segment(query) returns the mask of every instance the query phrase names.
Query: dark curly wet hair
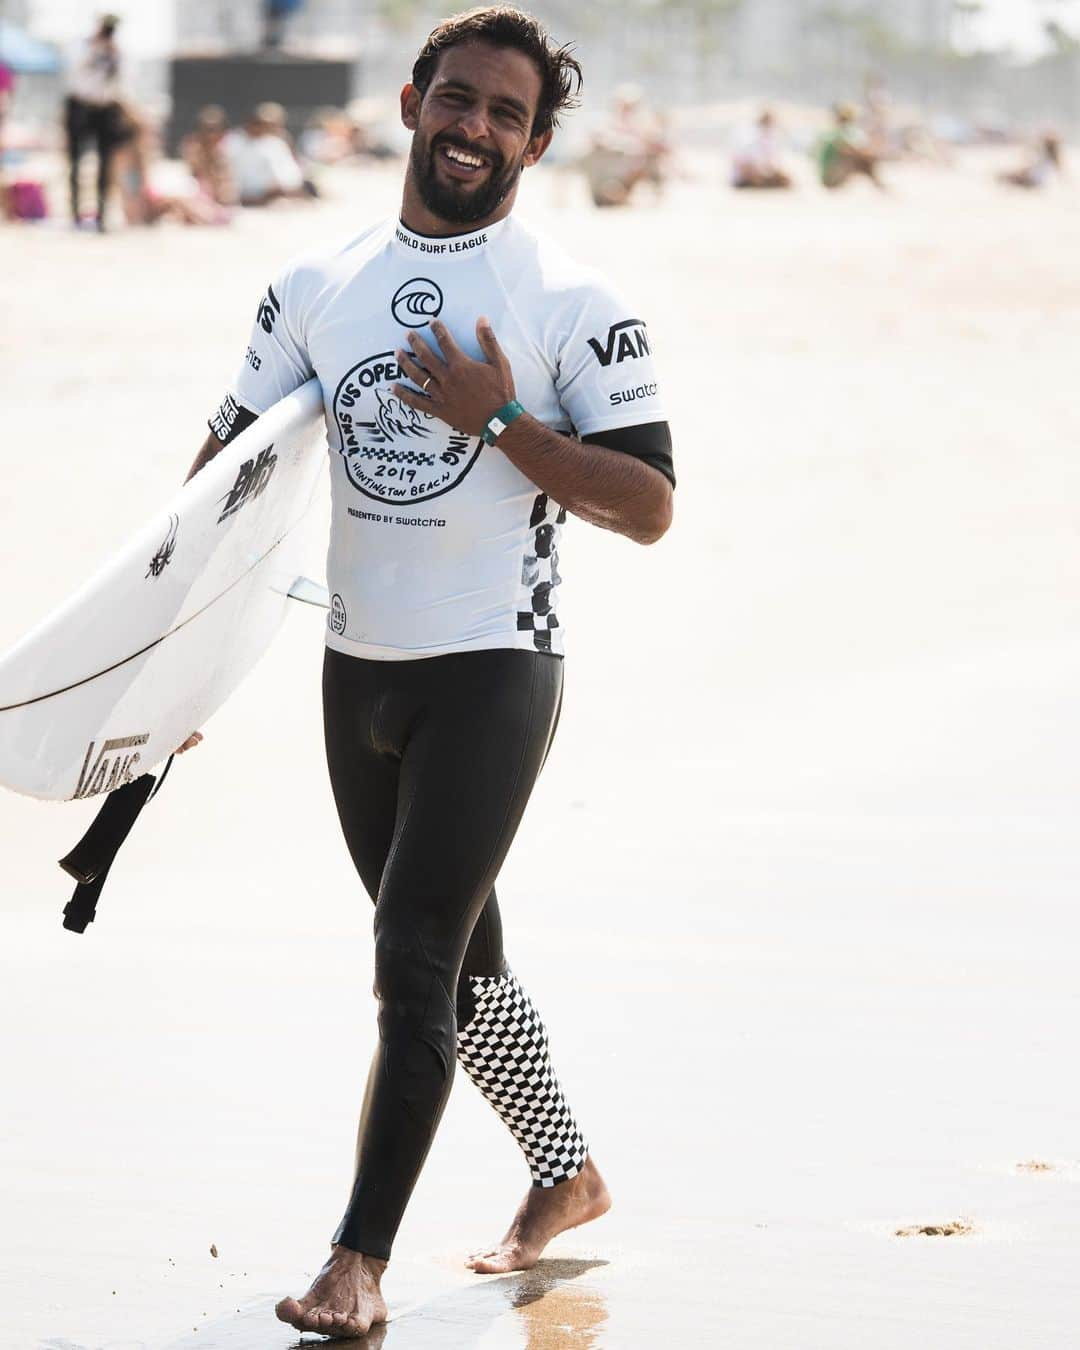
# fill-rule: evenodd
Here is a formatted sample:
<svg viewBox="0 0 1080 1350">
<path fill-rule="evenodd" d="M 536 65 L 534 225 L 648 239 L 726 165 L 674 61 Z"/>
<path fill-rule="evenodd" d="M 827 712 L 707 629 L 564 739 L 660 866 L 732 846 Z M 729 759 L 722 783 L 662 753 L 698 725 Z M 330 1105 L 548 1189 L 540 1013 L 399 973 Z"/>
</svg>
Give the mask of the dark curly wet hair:
<svg viewBox="0 0 1080 1350">
<path fill-rule="evenodd" d="M 511 7 L 492 6 L 477 8 L 454 15 L 440 23 L 428 36 L 414 63 L 411 82 L 423 95 L 428 89 L 443 51 L 468 42 L 483 41 L 494 46 L 513 48 L 527 55 L 536 65 L 542 81 L 541 93 L 532 129 L 533 136 L 544 134 L 557 126 L 561 112 L 578 106 L 583 77 L 581 67 L 572 54 L 572 44 L 555 45 L 539 21 L 534 16 Z"/>
</svg>

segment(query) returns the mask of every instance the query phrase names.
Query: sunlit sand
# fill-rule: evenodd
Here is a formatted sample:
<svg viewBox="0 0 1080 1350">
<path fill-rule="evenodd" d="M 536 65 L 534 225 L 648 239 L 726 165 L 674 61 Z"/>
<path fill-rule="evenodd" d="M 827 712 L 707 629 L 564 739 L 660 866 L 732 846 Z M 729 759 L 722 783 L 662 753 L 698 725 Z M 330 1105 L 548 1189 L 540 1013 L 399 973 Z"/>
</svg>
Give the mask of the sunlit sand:
<svg viewBox="0 0 1080 1350">
<path fill-rule="evenodd" d="M 615 1198 L 611 1215 L 558 1241 L 534 1273 L 477 1279 L 463 1257 L 501 1234 L 526 1182 L 515 1146 L 465 1080 L 459 1081 L 385 1279 L 395 1318 L 370 1344 L 393 1350 L 635 1350 L 639 1347 L 1060 1350 L 1075 1332 L 1078 1166 L 1075 986 L 1078 768 L 1080 405 L 1075 395 L 1080 185 L 1010 196 L 991 182 L 998 158 L 970 152 L 953 169 L 896 166 L 890 193 L 733 195 L 708 159 L 660 205 L 606 214 L 587 208 L 580 184 L 552 173 L 528 184 L 520 208 L 619 281 L 650 325 L 671 409 L 679 481 L 677 526 L 651 551 L 578 524 L 567 536 L 568 703 L 554 751 L 500 884 L 511 962 L 546 1014 L 562 1077 Z M 5 1114 L 1 1166 L 3 1347 L 282 1350 L 296 1341 L 271 1310 L 317 1268 L 346 1198 L 352 1139 L 375 1027 L 369 910 L 339 838 L 324 770 L 319 721 L 320 614 L 299 606 L 276 649 L 181 762 L 127 845 L 85 937 L 60 929 L 70 884 L 56 866 L 94 809 L 0 797 Z M 333 175 L 324 206 L 248 214 L 232 228 L 78 236 L 59 226 L 3 231 L 1 644 L 14 640 L 180 483 L 243 347 L 261 290 L 285 257 L 395 207 L 398 170 Z"/>
</svg>

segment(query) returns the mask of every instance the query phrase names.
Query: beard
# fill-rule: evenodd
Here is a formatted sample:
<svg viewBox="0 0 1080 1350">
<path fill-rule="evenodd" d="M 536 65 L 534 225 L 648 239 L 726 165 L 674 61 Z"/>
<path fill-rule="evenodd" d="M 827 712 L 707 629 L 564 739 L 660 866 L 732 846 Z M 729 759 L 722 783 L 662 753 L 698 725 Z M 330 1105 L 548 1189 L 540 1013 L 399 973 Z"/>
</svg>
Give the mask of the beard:
<svg viewBox="0 0 1080 1350">
<path fill-rule="evenodd" d="M 516 185 L 522 170 L 521 160 L 506 166 L 501 157 L 492 158 L 488 152 L 478 152 L 468 144 L 452 136 L 439 136 L 432 142 L 424 141 L 415 133 L 410 152 L 410 164 L 417 189 L 426 208 L 434 215 L 450 224 L 469 225 L 485 219 L 497 209 Z M 465 183 L 440 182 L 437 176 L 435 156 L 442 145 L 451 145 L 470 153 L 482 153 L 490 165 L 488 177 L 476 188 Z"/>
</svg>

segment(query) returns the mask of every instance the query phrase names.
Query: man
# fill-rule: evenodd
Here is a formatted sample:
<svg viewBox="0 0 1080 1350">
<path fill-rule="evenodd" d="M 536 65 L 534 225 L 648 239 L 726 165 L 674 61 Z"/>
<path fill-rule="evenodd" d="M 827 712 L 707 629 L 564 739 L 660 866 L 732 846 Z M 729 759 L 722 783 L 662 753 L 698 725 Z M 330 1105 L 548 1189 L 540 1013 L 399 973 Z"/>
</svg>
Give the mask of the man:
<svg viewBox="0 0 1080 1350">
<path fill-rule="evenodd" d="M 220 144 L 235 185 L 240 204 L 244 206 L 261 206 L 282 198 L 300 198 L 305 196 L 304 176 L 288 138 L 285 123 L 285 110 L 277 103 L 262 103 L 256 107 L 244 127 L 227 133 Z"/>
<path fill-rule="evenodd" d="M 88 142 L 93 142 L 98 162 L 97 191 L 97 229 L 104 233 L 107 197 L 110 184 L 110 162 L 118 140 L 120 52 L 114 35 L 120 20 L 112 14 L 102 18 L 94 35 L 82 44 L 70 68 L 64 114 L 69 164 L 70 200 L 73 224 L 80 225 L 80 196 L 79 173 L 82 156 Z"/>
<path fill-rule="evenodd" d="M 822 135 L 818 144 L 818 167 L 822 185 L 831 190 L 841 187 L 856 175 L 865 175 L 878 189 L 885 190 L 885 185 L 878 173 L 879 156 L 875 153 L 866 134 L 858 123 L 858 110 L 849 103 L 840 103 L 833 107 L 833 126 Z"/>
<path fill-rule="evenodd" d="M 671 451 L 644 325 L 599 280 L 510 217 L 521 172 L 541 160 L 560 110 L 573 103 L 581 70 L 565 48 L 555 48 L 534 18 L 509 9 L 485 9 L 450 18 L 429 35 L 400 98 L 403 122 L 413 135 L 400 216 L 286 268 L 264 294 L 244 364 L 192 469 L 195 473 L 233 434 L 314 373 L 322 384 L 330 442 L 333 500 L 324 699 L 328 764 L 341 824 L 360 878 L 374 899 L 379 1039 L 359 1130 L 355 1182 L 328 1261 L 304 1299 L 282 1299 L 277 1315 L 297 1328 L 354 1337 L 387 1316 L 379 1285 L 397 1228 L 446 1102 L 456 1057 L 515 1134 L 534 1180 L 503 1241 L 469 1261 L 482 1274 L 528 1268 L 555 1234 L 605 1213 L 610 1198 L 550 1066 L 544 1024 L 505 962 L 494 883 L 554 734 L 561 694 L 560 535 L 567 512 L 647 544 L 663 535 L 672 517 Z"/>
</svg>

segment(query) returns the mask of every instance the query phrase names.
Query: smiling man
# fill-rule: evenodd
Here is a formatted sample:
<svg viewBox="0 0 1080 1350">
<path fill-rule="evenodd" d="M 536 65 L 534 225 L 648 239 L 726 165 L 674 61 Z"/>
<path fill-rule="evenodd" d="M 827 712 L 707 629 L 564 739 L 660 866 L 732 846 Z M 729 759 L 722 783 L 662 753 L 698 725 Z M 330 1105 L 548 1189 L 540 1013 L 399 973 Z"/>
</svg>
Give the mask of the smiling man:
<svg viewBox="0 0 1080 1350">
<path fill-rule="evenodd" d="M 360 1123 L 355 1180 L 326 1264 L 306 1296 L 280 1302 L 278 1316 L 300 1329 L 353 1337 L 387 1316 L 379 1284 L 398 1227 L 438 1124 L 458 1061 L 515 1135 L 533 1180 L 503 1240 L 469 1260 L 481 1274 L 528 1268 L 555 1234 L 604 1214 L 610 1198 L 552 1068 L 543 1021 L 506 963 L 494 885 L 554 735 L 562 693 L 561 532 L 568 513 L 646 544 L 658 540 L 671 523 L 672 449 L 644 323 L 602 280 L 510 217 L 522 172 L 546 153 L 559 112 L 574 103 L 582 72 L 566 48 L 554 46 L 536 20 L 515 10 L 489 7 L 450 18 L 431 33 L 400 96 L 403 122 L 413 135 L 400 216 L 291 264 L 266 290 L 241 370 L 216 416 L 193 473 L 269 406 L 315 374 L 323 386 L 334 502 L 327 576 L 331 594 L 323 688 L 327 759 L 342 829 L 362 883 L 375 903 L 375 982 L 380 1036 Z"/>
</svg>

